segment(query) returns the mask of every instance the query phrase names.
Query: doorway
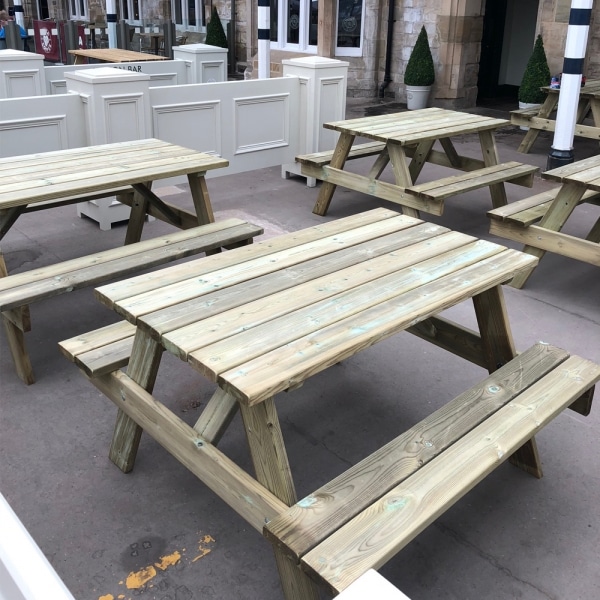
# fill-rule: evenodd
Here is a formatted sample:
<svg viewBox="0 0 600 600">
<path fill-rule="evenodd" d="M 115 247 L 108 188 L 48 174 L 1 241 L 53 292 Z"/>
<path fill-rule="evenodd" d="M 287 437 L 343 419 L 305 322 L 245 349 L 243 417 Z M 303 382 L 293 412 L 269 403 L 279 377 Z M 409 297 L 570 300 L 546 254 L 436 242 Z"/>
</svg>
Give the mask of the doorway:
<svg viewBox="0 0 600 600">
<path fill-rule="evenodd" d="M 534 46 L 539 6 L 539 0 L 486 0 L 478 81 L 478 104 L 490 104 L 517 101 L 518 91 L 527 62 Z"/>
</svg>

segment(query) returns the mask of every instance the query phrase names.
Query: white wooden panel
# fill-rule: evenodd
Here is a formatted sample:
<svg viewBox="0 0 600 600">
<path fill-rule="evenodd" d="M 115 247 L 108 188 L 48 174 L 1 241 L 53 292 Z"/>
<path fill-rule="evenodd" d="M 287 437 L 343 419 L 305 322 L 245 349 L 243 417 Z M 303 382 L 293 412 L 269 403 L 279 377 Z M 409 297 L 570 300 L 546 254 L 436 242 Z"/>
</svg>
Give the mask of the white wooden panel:
<svg viewBox="0 0 600 600">
<path fill-rule="evenodd" d="M 66 121 L 66 115 L 59 115 L 46 118 L 26 119 L 0 122 L 0 156 L 5 157 L 32 152 L 44 152 L 64 149 L 68 149 L 68 141 Z"/>
<path fill-rule="evenodd" d="M 222 155 L 221 134 L 221 104 L 219 100 L 207 102 L 194 102 L 183 104 L 153 106 L 153 135 L 159 139 L 187 147 L 194 148 L 199 145 L 199 137 L 202 151 L 218 155 Z"/>
<path fill-rule="evenodd" d="M 235 99 L 235 121 L 234 125 L 235 139 L 235 154 L 239 154 L 289 146 L 290 121 L 289 100 L 289 94 Z"/>
<path fill-rule="evenodd" d="M 11 98 L 35 96 L 42 94 L 40 75 L 38 70 L 24 70 L 20 71 L 3 71 L 5 89 L 7 98 Z"/>
<path fill-rule="evenodd" d="M 126 95 L 103 96 L 105 120 L 107 126 L 106 137 L 106 143 L 114 143 L 144 138 L 144 123 L 143 98 L 142 94 L 128 94 Z"/>
<path fill-rule="evenodd" d="M 344 77 L 326 77 L 319 80 L 320 87 L 319 100 L 319 122 L 320 124 L 344 119 L 344 113 L 346 86 Z M 318 147 L 319 151 L 328 150 L 334 148 L 337 141 L 338 133 L 331 130 L 320 127 L 318 131 L 319 139 Z"/>
<path fill-rule="evenodd" d="M 86 133 L 87 128 L 84 116 L 84 106 L 79 95 L 62 95 L 60 96 L 40 96 L 29 98 L 13 98 L 0 100 L 0 155 L 4 157 L 39 152 L 86 146 L 88 142 Z"/>
<path fill-rule="evenodd" d="M 278 166 L 285 162 L 291 162 L 298 153 L 300 96 L 300 82 L 297 76 L 264 80 L 251 80 L 150 88 L 149 93 L 153 116 L 153 137 L 222 156 L 231 162 L 228 168 L 211 171 L 208 176 L 218 176 L 272 166 Z"/>
</svg>

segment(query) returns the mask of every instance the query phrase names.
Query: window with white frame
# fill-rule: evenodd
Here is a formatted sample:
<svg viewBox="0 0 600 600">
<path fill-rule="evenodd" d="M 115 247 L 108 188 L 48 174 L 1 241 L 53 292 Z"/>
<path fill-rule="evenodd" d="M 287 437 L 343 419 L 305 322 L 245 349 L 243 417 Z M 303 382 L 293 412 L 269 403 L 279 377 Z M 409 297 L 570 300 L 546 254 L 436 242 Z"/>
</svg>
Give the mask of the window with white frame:
<svg viewBox="0 0 600 600">
<path fill-rule="evenodd" d="M 364 0 L 338 0 L 336 39 L 336 56 L 362 56 L 362 45 L 364 14 Z"/>
<path fill-rule="evenodd" d="M 125 20 L 130 24 L 136 24 L 141 23 L 140 6 L 140 0 L 118 0 L 118 15 L 119 19 Z"/>
<path fill-rule="evenodd" d="M 88 11 L 87 0 L 69 0 L 69 5 L 70 15 L 71 19 L 76 20 L 88 20 Z"/>
<path fill-rule="evenodd" d="M 194 31 L 200 31 L 204 25 L 204 21 L 203 17 L 205 8 L 205 0 L 171 0 L 171 11 L 172 19 L 176 25 L 179 25 L 186 29 Z"/>
<path fill-rule="evenodd" d="M 270 8 L 271 28 L 271 47 L 290 50 L 316 53 L 317 49 L 318 19 L 318 0 L 271 0 Z"/>
</svg>

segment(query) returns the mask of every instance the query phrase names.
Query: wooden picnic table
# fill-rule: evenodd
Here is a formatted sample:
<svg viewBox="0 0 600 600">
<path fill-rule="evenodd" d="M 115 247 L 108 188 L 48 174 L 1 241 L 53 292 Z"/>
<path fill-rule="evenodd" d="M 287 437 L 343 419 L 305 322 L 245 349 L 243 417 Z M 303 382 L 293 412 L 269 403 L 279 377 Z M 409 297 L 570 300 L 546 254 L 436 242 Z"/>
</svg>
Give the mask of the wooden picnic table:
<svg viewBox="0 0 600 600">
<path fill-rule="evenodd" d="M 493 134 L 497 128 L 510 124 L 507 120 L 437 108 L 418 110 L 325 123 L 324 127 L 340 133 L 335 150 L 296 157 L 303 174 L 323 181 L 313 212 L 320 215 L 326 214 L 337 185 L 372 195 L 402 205 L 405 214 L 418 217 L 418 210 L 441 216 L 446 198 L 482 187 L 489 187 L 494 207 L 504 206 L 508 202 L 503 182 L 508 181 L 531 187 L 536 167 L 515 162 L 500 163 Z M 479 159 L 459 155 L 451 138 L 468 134 L 478 134 L 483 158 Z M 426 162 L 453 168 L 467 173 L 420 184 L 416 182 Z M 367 175 L 358 174 L 345 169 L 347 159 L 371 155 L 377 156 L 373 166 Z M 390 161 L 396 183 L 389 183 L 379 178 Z M 354 145 L 357 136 L 373 140 L 366 144 Z M 443 150 L 433 149 L 437 141 Z"/>
<path fill-rule="evenodd" d="M 583 203 L 600 204 L 600 156 L 595 156 L 542 173 L 543 178 L 560 183 L 560 188 L 512 203 L 505 207 L 491 211 L 487 214 L 491 219 L 490 233 L 525 244 L 523 252 L 541 259 L 547 251 L 579 260 L 600 267 L 600 217 L 593 223 L 585 238 L 562 233 L 562 229 L 577 206 Z M 533 271 L 520 273 L 513 281 L 511 285 L 519 288 L 523 286 Z"/>
<path fill-rule="evenodd" d="M 96 298 L 128 321 L 62 342 L 63 350 L 120 410 L 110 453 L 111 459 L 125 472 L 132 470 L 142 430 L 146 430 L 258 531 L 297 500 L 274 398 L 278 393 L 300 387 L 308 378 L 401 331 L 408 331 L 492 372 L 517 355 L 506 312 L 501 285 L 536 263 L 535 257 L 382 208 L 126 280 L 96 288 Z M 152 395 L 162 353 L 167 350 L 217 385 L 217 390 L 193 428 Z M 251 476 L 215 447 L 238 408 L 241 413 L 256 474 Z M 437 316 L 442 310 L 472 299 L 479 327 L 479 333 Z M 277 565 L 292 580 L 297 570 L 284 558 Z M 534 469 L 537 458 L 522 459 Z M 117 370 L 128 363 L 126 372 Z"/>
<path fill-rule="evenodd" d="M 107 48 L 103 49 L 81 49 L 69 50 L 69 53 L 75 56 L 74 64 L 84 64 L 86 59 L 93 59 L 101 62 L 110 63 L 138 62 L 143 61 L 166 60 L 166 57 L 157 55 L 157 53 L 153 54 L 139 52 L 117 48 Z"/>
<path fill-rule="evenodd" d="M 214 220 L 204 174 L 210 170 L 228 166 L 228 160 L 152 138 L 139 140 L 4 158 L 0 166 L 0 175 L 4 182 L 0 189 L 0 240 L 4 236 L 20 215 L 25 212 L 51 208 L 58 205 L 75 203 L 132 189 L 136 192 L 134 200 L 122 199 L 133 205 L 125 243 L 139 241 L 146 212 L 181 228 L 213 222 Z M 195 207 L 195 215 L 164 202 L 150 190 L 153 181 L 183 175 L 187 176 Z"/>
<path fill-rule="evenodd" d="M 214 223 L 214 218 L 205 180 L 205 172 L 229 165 L 227 160 L 155 139 L 140 140 L 4 158 L 0 165 L 0 241 L 22 214 L 110 196 L 114 196 L 131 207 L 124 247 L 103 252 L 19 274 L 9 274 L 3 254 L 0 250 L 0 320 L 4 323 L 17 374 L 28 384 L 35 381 L 23 334 L 30 331 L 29 303 L 33 302 L 172 260 L 202 251 L 216 251 L 214 236 L 221 236 L 224 244 L 238 241 L 237 232 L 230 238 L 227 232 L 213 232 L 205 239 L 199 230 L 193 238 L 182 232 L 139 245 L 146 214 L 151 215 L 184 230 Z M 154 180 L 187 175 L 194 206 L 194 212 L 165 202 L 151 190 Z"/>
<path fill-rule="evenodd" d="M 558 105 L 560 89 L 546 86 L 541 88 L 546 94 L 546 98 L 541 106 L 522 109 L 511 111 L 511 124 L 529 128 L 518 148 L 519 152 L 528 153 L 531 149 L 541 131 L 555 131 L 556 121 L 552 116 Z M 575 136 L 600 140 L 600 80 L 588 80 L 580 89 L 576 117 Z M 590 115 L 594 121 L 592 125 L 583 124 L 584 119 Z"/>
</svg>

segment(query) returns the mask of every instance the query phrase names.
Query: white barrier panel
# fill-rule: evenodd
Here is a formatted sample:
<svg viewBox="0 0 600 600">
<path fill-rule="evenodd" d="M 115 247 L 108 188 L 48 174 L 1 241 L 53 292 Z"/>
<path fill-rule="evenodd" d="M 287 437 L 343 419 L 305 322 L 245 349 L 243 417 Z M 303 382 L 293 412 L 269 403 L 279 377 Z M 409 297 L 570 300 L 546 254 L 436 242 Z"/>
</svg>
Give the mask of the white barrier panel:
<svg viewBox="0 0 600 600">
<path fill-rule="evenodd" d="M 84 106 L 79 95 L 66 94 L 58 96 L 42 96 L 27 98 L 18 98 L 0 99 L 0 157 L 4 157 L 88 146 L 87 127 L 84 116 Z"/>
<path fill-rule="evenodd" d="M 51 94 L 63 94 L 67 91 L 65 73 L 107 67 L 111 67 L 132 72 L 142 73 L 150 76 L 151 86 L 159 86 L 181 85 L 191 83 L 188 79 L 190 72 L 190 65 L 183 60 L 171 60 L 167 61 L 155 61 L 124 63 L 117 64 L 113 63 L 82 65 L 62 65 L 45 67 L 46 89 L 44 93 Z"/>
<path fill-rule="evenodd" d="M 75 600 L 71 594 L 2 495 L 0 494 L 0 554 L 0 600 Z"/>
<path fill-rule="evenodd" d="M 153 136 L 166 141 L 224 157 L 230 161 L 230 167 L 210 172 L 213 177 L 278 165 L 292 161 L 297 153 L 299 136 L 299 80 L 296 76 L 269 80 L 252 80 L 171 87 L 150 88 L 149 92 L 152 115 Z"/>
</svg>

